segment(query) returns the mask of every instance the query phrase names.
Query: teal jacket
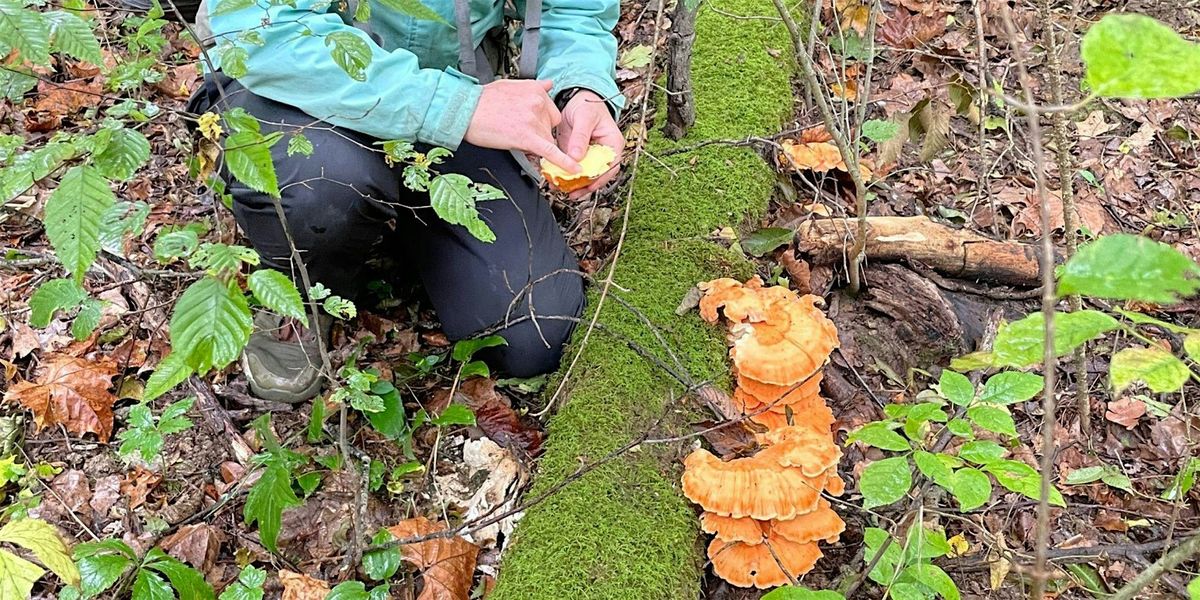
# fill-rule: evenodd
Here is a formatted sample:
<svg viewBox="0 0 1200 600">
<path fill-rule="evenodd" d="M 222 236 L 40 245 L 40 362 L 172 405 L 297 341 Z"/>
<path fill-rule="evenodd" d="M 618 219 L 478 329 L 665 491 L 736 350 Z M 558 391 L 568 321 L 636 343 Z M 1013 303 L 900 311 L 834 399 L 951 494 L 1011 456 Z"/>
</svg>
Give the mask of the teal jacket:
<svg viewBox="0 0 1200 600">
<path fill-rule="evenodd" d="M 359 0 L 371 3 L 369 28 L 383 42 L 377 45 L 365 32 L 346 24 L 327 0 L 261 0 L 241 10 L 223 11 L 222 3 L 241 4 L 235 0 L 216 0 L 209 20 L 219 50 L 227 40 L 247 50 L 246 73 L 238 80 L 253 93 L 300 109 L 315 118 L 381 139 L 415 141 L 456 149 L 462 140 L 483 89 L 474 78 L 457 71 L 458 49 L 453 0 L 422 0 L 426 6 L 441 15 L 445 22 L 417 19 L 387 6 L 419 2 L 415 0 Z M 619 0 L 544 0 L 537 78 L 553 80 L 552 97 L 569 88 L 586 88 L 609 100 L 615 110 L 624 102 L 614 81 L 617 44 L 612 32 L 619 15 Z M 364 82 L 353 79 L 334 61 L 327 36 L 339 32 L 353 34 L 366 42 L 372 55 Z M 473 39 L 477 47 L 487 32 L 503 24 L 504 0 L 470 0 Z M 517 10 L 523 15 L 524 0 L 517 0 Z"/>
</svg>

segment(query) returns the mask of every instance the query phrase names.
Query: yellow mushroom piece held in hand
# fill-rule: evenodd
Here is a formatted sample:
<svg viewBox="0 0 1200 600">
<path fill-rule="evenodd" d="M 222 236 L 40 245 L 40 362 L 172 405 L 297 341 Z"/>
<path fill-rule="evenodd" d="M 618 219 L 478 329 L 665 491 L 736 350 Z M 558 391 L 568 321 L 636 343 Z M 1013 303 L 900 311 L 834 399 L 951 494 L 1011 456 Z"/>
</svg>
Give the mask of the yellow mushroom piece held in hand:
<svg viewBox="0 0 1200 600">
<path fill-rule="evenodd" d="M 616 157 L 615 151 L 610 147 L 599 144 L 589 146 L 587 153 L 579 162 L 581 169 L 576 173 L 569 172 L 552 163 L 544 158 L 540 160 L 540 168 L 543 175 L 552 187 L 564 193 L 572 192 L 586 187 L 609 170 L 615 161 Z"/>
</svg>

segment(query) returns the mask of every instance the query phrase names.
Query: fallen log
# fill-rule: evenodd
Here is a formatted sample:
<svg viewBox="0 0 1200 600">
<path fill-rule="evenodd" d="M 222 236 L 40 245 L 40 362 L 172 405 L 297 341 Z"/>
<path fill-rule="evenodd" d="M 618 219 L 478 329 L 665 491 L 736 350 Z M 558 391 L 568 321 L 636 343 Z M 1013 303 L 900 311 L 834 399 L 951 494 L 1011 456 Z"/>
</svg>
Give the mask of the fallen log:
<svg viewBox="0 0 1200 600">
<path fill-rule="evenodd" d="M 932 221 L 925 217 L 868 217 L 867 259 L 878 261 L 912 261 L 927 266 L 944 275 L 967 279 L 980 279 L 1008 285 L 1033 286 L 1038 284 L 1040 277 L 1037 253 L 1034 245 L 1011 241 L 997 241 L 963 229 L 957 229 Z M 797 250 L 808 255 L 815 264 L 837 264 L 843 261 L 857 226 L 856 219 L 818 219 L 804 222 L 798 227 L 795 239 Z"/>
</svg>

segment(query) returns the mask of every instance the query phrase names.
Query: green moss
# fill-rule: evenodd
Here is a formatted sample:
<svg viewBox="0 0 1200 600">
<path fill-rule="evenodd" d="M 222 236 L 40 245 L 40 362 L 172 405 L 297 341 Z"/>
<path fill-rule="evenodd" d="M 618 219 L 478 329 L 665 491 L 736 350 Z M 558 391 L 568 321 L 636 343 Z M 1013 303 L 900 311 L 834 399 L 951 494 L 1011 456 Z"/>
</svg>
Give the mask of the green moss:
<svg viewBox="0 0 1200 600">
<path fill-rule="evenodd" d="M 721 332 L 692 315 L 678 317 L 673 311 L 691 285 L 717 276 L 748 276 L 750 266 L 741 258 L 705 240 L 715 228 L 739 224 L 765 210 L 774 179 L 769 167 L 751 150 L 715 145 L 694 152 L 664 157 L 662 151 L 712 138 L 739 138 L 777 131 L 791 107 L 790 63 L 771 57 L 767 50 L 787 48 L 787 32 L 775 22 L 729 19 L 703 7 L 698 19 L 693 71 L 698 120 L 687 139 L 675 144 L 653 131 L 647 149 L 659 159 L 642 159 L 634 185 L 628 234 L 614 280 L 629 292 L 614 291 L 646 314 L 659 328 L 695 378 L 724 382 L 729 374 Z M 642 447 L 568 485 L 526 513 L 504 558 L 494 600 L 692 599 L 698 596 L 702 562 L 694 510 L 677 490 L 680 447 L 655 446 Z M 669 431 L 692 409 L 676 383 L 627 346 L 622 336 L 663 355 L 652 333 L 630 312 L 609 299 L 600 318 L 607 331 L 594 332 L 570 381 L 568 398 L 550 422 L 547 446 L 529 499 L 573 473 L 582 463 L 597 460 L 641 434 L 665 414 L 673 418 L 660 425 Z M 723 9 L 742 14 L 772 14 L 770 0 L 729 0 Z"/>
</svg>

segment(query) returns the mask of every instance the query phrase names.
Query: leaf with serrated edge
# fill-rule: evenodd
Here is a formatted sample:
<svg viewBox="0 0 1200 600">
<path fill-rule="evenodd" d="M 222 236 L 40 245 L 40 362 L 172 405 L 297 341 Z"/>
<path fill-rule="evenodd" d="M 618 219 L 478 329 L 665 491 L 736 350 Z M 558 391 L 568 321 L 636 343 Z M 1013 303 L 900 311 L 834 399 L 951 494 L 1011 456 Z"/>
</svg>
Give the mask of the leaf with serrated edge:
<svg viewBox="0 0 1200 600">
<path fill-rule="evenodd" d="M 0 541 L 12 543 L 32 551 L 42 563 L 69 585 L 77 585 L 80 580 L 80 574 L 69 554 L 66 545 L 52 524 L 39 519 L 23 519 L 11 521 L 0 529 Z"/>
<path fill-rule="evenodd" d="M 251 274 L 247 280 L 247 284 L 251 291 L 260 302 L 269 309 L 279 314 L 303 321 L 305 316 L 303 301 L 294 283 L 285 275 L 277 271 L 269 269 L 261 269 Z"/>
<path fill-rule="evenodd" d="M 217 279 L 207 277 L 192 284 L 177 301 L 170 325 L 170 334 L 172 354 L 179 353 L 186 364 L 198 373 L 204 373 L 213 368 L 222 368 L 238 358 L 248 341 L 252 326 L 251 314 L 243 293 L 234 286 L 229 286 Z"/>
<path fill-rule="evenodd" d="M 11 599 L 21 599 L 30 597 L 34 583 L 46 572 L 35 564 L 5 550 L 0 549 L 0 598 Z"/>
<path fill-rule="evenodd" d="M 279 191 L 276 170 L 271 157 L 270 147 L 273 143 L 272 138 L 263 136 L 253 131 L 239 131 L 225 138 L 225 156 L 228 168 L 236 179 L 254 190 L 279 198 Z M 274 137 L 275 142 L 280 138 Z"/>
<path fill-rule="evenodd" d="M 100 247 L 100 228 L 103 215 L 116 201 L 107 181 L 96 168 L 84 164 L 69 169 L 47 201 L 44 213 L 45 232 L 64 266 L 77 280 L 81 280 L 84 274 L 94 261 Z"/>
<path fill-rule="evenodd" d="M 260 478 L 253 486 L 248 494 L 243 513 L 247 525 L 253 525 L 257 522 L 259 529 L 259 536 L 264 545 L 273 552 L 277 552 L 276 540 L 281 526 L 281 516 L 285 509 L 302 504 L 301 500 L 294 493 L 291 486 L 291 474 L 286 467 L 275 460 L 266 465 Z"/>
<path fill-rule="evenodd" d="M 87 298 L 87 293 L 75 279 L 54 279 L 42 284 L 31 296 L 28 303 L 31 311 L 30 320 L 30 326 L 41 328 L 49 325 L 54 313 L 60 310 L 67 311 L 77 307 Z"/>
</svg>

